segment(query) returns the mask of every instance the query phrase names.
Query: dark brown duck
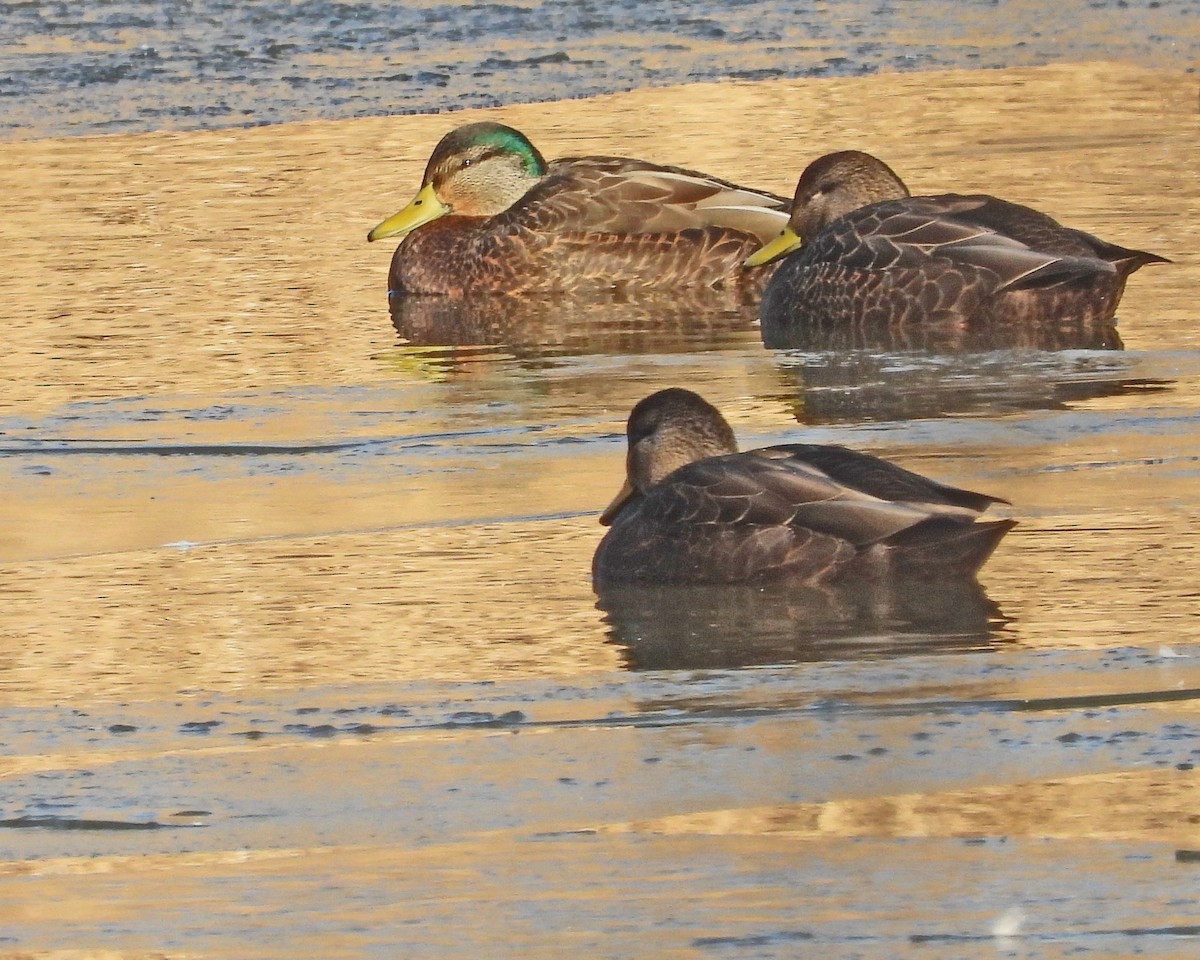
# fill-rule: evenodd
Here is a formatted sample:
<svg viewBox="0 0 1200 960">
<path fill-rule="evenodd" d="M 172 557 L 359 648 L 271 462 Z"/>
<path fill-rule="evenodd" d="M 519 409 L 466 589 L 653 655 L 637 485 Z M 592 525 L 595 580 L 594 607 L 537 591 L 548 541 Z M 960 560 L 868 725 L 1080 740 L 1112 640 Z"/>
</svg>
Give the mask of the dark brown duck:
<svg viewBox="0 0 1200 960">
<path fill-rule="evenodd" d="M 593 557 L 593 580 L 598 585 L 621 582 L 686 583 L 732 583 L 777 579 L 819 584 L 845 577 L 938 579 L 972 578 L 1016 521 L 975 522 L 990 505 L 1007 501 L 938 483 L 871 455 L 836 446 L 788 444 L 739 453 L 731 427 L 711 404 L 690 390 L 671 388 L 646 397 L 635 406 L 627 422 L 627 481 L 599 521 L 610 526 Z"/>
<path fill-rule="evenodd" d="M 802 325 L 817 328 L 857 325 L 869 329 L 925 323 L 978 328 L 999 324 L 1047 325 L 1065 322 L 1091 327 L 1111 321 L 1130 274 L 1144 265 L 1169 261 L 1155 254 L 1124 248 L 1066 226 L 1031 208 L 985 195 L 912 196 L 900 178 L 882 161 L 854 150 L 819 157 L 804 171 L 797 186 L 788 227 L 778 238 L 746 262 L 758 266 L 790 253 L 770 279 L 759 310 L 766 337 L 774 330 Z"/>
<path fill-rule="evenodd" d="M 379 224 L 368 234 L 368 240 L 403 237 L 390 265 L 389 290 L 392 294 L 461 294 L 566 290 L 590 286 L 626 285 L 636 287 L 713 286 L 742 278 L 745 258 L 777 234 L 787 223 L 787 199 L 688 170 L 626 158 L 584 157 L 547 161 L 521 132 L 495 122 L 463 125 L 444 137 L 429 159 L 420 191 L 403 210 Z M 764 278 L 770 271 L 754 270 Z"/>
</svg>

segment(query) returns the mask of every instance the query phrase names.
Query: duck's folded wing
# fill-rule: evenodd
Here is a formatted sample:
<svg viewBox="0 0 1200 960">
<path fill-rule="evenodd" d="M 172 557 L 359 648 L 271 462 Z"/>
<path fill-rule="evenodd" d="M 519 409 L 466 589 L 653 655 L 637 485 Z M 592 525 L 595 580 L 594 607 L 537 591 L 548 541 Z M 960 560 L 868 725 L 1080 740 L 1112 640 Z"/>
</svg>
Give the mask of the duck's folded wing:
<svg viewBox="0 0 1200 960">
<path fill-rule="evenodd" d="M 951 196 L 912 198 L 873 205 L 835 222 L 815 240 L 808 256 L 815 260 L 834 260 L 848 268 L 869 271 L 889 269 L 923 269 L 934 259 L 990 271 L 997 279 L 997 289 L 1019 289 L 1087 279 L 1117 272 L 1112 264 L 1095 256 L 1067 254 L 1053 250 L 1037 249 L 1003 231 L 1003 218 L 995 216 L 995 205 L 1003 203 L 985 196 Z"/>
<path fill-rule="evenodd" d="M 990 196 L 965 197 L 957 195 L 946 195 L 938 199 L 951 203 L 970 201 L 972 208 L 969 215 L 973 221 L 1021 242 L 1033 249 L 1067 258 L 1098 259 L 1112 263 L 1118 273 L 1127 274 L 1149 263 L 1170 263 L 1168 259 L 1152 253 L 1123 247 L 1081 230 L 1067 227 L 1042 212 L 1026 206 Z"/>
<path fill-rule="evenodd" d="M 788 222 L 787 200 L 766 192 L 752 190 L 692 171 L 621 158 L 585 158 L 552 162 L 546 177 L 510 211 L 514 216 L 537 221 L 541 229 L 627 235 L 646 234 L 670 234 L 689 229 L 719 227 L 753 235 L 763 242 L 775 236 Z"/>
<path fill-rule="evenodd" d="M 950 486 L 911 471 L 873 455 L 835 445 L 786 444 L 754 451 L 756 455 L 785 460 L 792 465 L 805 464 L 820 471 L 836 482 L 871 496 L 886 500 L 962 507 L 977 513 L 985 512 L 991 504 L 1010 502 L 1002 498 Z"/>
<path fill-rule="evenodd" d="M 878 542 L 937 516 L 963 524 L 972 522 L 980 511 L 941 500 L 929 502 L 918 499 L 895 501 L 874 496 L 835 480 L 824 470 L 790 454 L 785 447 L 714 458 L 683 467 L 647 494 L 641 509 L 643 516 L 668 527 L 710 524 L 718 526 L 797 528 L 833 536 L 859 546 Z"/>
</svg>

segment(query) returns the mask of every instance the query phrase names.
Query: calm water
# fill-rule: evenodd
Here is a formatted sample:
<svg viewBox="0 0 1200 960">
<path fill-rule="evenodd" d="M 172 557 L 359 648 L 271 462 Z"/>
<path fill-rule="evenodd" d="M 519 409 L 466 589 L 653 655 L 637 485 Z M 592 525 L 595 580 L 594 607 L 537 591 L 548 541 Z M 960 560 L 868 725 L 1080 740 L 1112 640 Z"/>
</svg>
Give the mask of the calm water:
<svg viewBox="0 0 1200 960">
<path fill-rule="evenodd" d="M 367 118 L 228 131 L 151 133 L 91 140 L 28 137 L 137 128 L 152 101 L 162 127 L 243 122 L 234 109 L 189 119 L 174 96 L 30 115 L 79 118 L 72 128 L 16 126 L 0 154 L 17 176 L 0 203 L 7 347 L 0 354 L 0 471 L 8 506 L 0 526 L 0 958 L 140 958 L 597 957 L 1194 957 L 1197 948 L 1195 766 L 1200 759 L 1200 623 L 1196 614 L 1200 511 L 1200 334 L 1196 333 L 1200 207 L 1196 79 L 1182 70 L 1061 64 L 1047 68 L 771 81 L 512 107 L 502 113 L 554 156 L 594 148 L 679 161 L 784 192 L 817 144 L 860 145 L 881 153 L 919 189 L 985 189 L 1040 205 L 1070 222 L 1177 261 L 1134 276 L 1119 316 L 1125 350 L 1004 346 L 938 352 L 916 342 L 764 349 L 751 307 L 704 294 L 625 300 L 413 305 L 389 317 L 384 295 L 388 250 L 363 243 L 365 228 L 409 198 L 446 117 Z M 728 414 L 745 445 L 815 438 L 872 450 L 939 478 L 1010 498 L 1019 524 L 984 570 L 979 591 L 817 596 L 798 591 L 623 591 L 595 597 L 587 577 L 598 513 L 621 481 L 624 416 L 641 395 L 675 382 L 699 388 Z M 42 44 L 66 60 L 105 56 L 113 36 L 135 49 L 153 25 L 167 67 L 138 90 L 226 62 L 211 56 L 215 36 L 275 33 L 255 7 L 182 14 L 89 4 L 86 8 L 4 7 L 6 17 L 58 17 L 73 33 Z M 846 71 L 890 68 L 918 36 L 945 58 L 973 49 L 991 66 L 1035 49 L 996 43 L 996 10 L 1034 20 L 1041 7 L 1007 4 L 932 8 L 943 34 L 902 22 L 912 4 L 871 8 L 892 39 Z M 1090 5 L 1064 45 L 1119 34 L 1127 60 L 1178 46 L 1150 35 L 1187 5 Z M 709 52 L 766 42 L 773 7 L 762 5 L 692 29 Z M 292 59 L 374 8 L 296 4 Z M 237 93 L 294 118 L 327 109 L 317 94 L 286 101 L 261 87 L 281 65 L 244 66 Z M 304 76 L 367 75 L 354 56 L 381 39 L 367 35 Z M 517 63 L 546 53 L 535 41 L 508 38 L 503 49 Z M 612 44 L 648 45 L 656 34 L 647 25 L 608 35 Z M 494 67 L 495 78 L 576 67 L 571 59 L 530 68 Z M 445 17 L 441 7 L 408 7 L 390 20 Z M 653 63 L 695 61 L 685 38 Z M 399 109 L 354 101 L 349 113 Z"/>
<path fill-rule="evenodd" d="M 606 4 L 568 0 L 530 0 L 518 3 L 349 3 L 320 0 L 275 4 L 164 0 L 153 4 L 100 0 L 86 4 L 0 2 L 0 136 L 10 139 L 100 133 L 229 127 L 295 120 L 430 112 L 587 96 L 637 88 L 713 80 L 843 76 L 926 69 L 1015 67 L 1064 62 L 1120 60 L 1150 66 L 1193 70 L 1200 52 L 1200 4 L 1195 0 L 1068 0 L 1055 6 L 1057 22 L 1047 22 L 1045 5 L 1021 0 L 975 0 L 935 5 L 879 0 L 792 3 L 779 0 L 700 0 Z"/>
</svg>

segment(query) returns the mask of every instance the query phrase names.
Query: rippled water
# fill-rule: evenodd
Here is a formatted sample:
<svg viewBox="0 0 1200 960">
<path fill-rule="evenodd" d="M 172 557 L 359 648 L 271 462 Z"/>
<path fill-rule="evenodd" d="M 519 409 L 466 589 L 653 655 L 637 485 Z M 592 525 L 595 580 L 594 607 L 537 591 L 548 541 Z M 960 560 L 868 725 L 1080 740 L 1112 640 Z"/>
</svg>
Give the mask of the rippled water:
<svg viewBox="0 0 1200 960">
<path fill-rule="evenodd" d="M 1200 657 L 1195 560 L 1200 541 L 1200 349 L 1195 298 L 1200 225 L 1196 80 L 1180 71 L 1078 66 L 709 86 L 505 109 L 552 156 L 594 148 L 664 158 L 786 192 L 814 145 L 855 143 L 883 154 L 919 189 L 989 189 L 1176 262 L 1135 275 L 1119 315 L 1124 349 L 1041 349 L 1038 345 L 816 344 L 768 350 L 748 308 L 719 295 L 413 306 L 389 316 L 384 289 L 389 250 L 364 244 L 364 229 L 409 197 L 447 117 L 375 118 L 222 131 L 15 142 L 0 148 L 17 177 L 1 202 L 6 346 L 0 354 L 0 470 L 8 506 L 0 526 L 0 957 L 560 957 L 566 950 L 616 957 L 1195 956 Z M 587 567 L 601 532 L 595 517 L 621 481 L 624 416 L 640 396 L 673 382 L 697 387 L 727 412 L 745 446 L 812 438 L 871 450 L 938 478 L 1010 498 L 1018 525 L 983 571 L 979 591 L 821 595 L 800 591 L 592 591 Z M 1072 111 L 1043 109 L 1069 95 Z"/>
<path fill-rule="evenodd" d="M 441 111 L 594 95 L 638 88 L 712 80 L 844 76 L 901 70 L 1031 66 L 1050 63 L 1118 59 L 1152 66 L 1194 70 L 1200 47 L 1200 4 L 1195 0 L 1074 0 L 1056 5 L 1057 23 L 1048 23 L 1044 5 L 1016 0 L 975 0 L 933 5 L 875 0 L 793 3 L 776 0 L 698 0 L 605 5 L 558 0 L 513 3 L 359 2 L 230 3 L 225 0 L 162 0 L 153 4 L 102 0 L 86 3 L 0 3 L 0 136 L 15 138 L 238 126 L 294 120 Z"/>
</svg>

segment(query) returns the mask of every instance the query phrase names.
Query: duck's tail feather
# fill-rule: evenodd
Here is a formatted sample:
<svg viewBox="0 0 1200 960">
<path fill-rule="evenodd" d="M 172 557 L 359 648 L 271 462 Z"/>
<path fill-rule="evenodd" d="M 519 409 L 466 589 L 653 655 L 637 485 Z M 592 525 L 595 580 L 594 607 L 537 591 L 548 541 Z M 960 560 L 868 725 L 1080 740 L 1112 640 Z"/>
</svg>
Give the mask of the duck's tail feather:
<svg viewBox="0 0 1200 960">
<path fill-rule="evenodd" d="M 889 539 L 888 545 L 895 551 L 895 569 L 900 575 L 929 578 L 975 575 L 988 559 L 1004 536 L 1016 525 L 1017 521 L 1012 519 L 976 522 L 968 524 L 942 517 L 933 517 L 905 530 Z"/>
</svg>

